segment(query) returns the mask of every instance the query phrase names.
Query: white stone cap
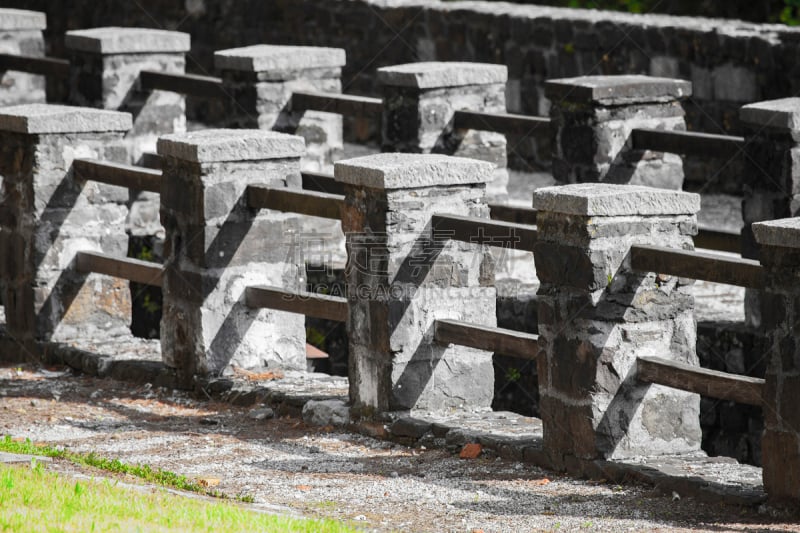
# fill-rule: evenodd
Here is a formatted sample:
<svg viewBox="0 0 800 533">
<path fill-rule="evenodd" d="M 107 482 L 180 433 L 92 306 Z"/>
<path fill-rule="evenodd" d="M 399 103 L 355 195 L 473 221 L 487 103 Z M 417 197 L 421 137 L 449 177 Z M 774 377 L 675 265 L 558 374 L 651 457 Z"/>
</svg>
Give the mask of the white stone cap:
<svg viewBox="0 0 800 533">
<path fill-rule="evenodd" d="M 42 30 L 46 29 L 46 17 L 45 13 L 34 11 L 6 8 L 0 8 L 0 29 L 5 30 Z"/>
<path fill-rule="evenodd" d="M 166 135 L 158 138 L 157 151 L 160 156 L 170 156 L 187 161 L 202 163 L 209 162 L 236 161 L 247 161 L 301 157 L 305 152 L 305 141 L 302 137 L 265 130 L 251 129 L 212 129 Z"/>
<path fill-rule="evenodd" d="M 598 183 L 582 183 L 559 186 L 554 186 L 537 189 L 533 194 L 533 208 L 543 212 L 554 212 L 584 216 L 677 215 L 696 214 L 700 209 L 700 194 L 642 186 Z"/>
<path fill-rule="evenodd" d="M 90 29 L 67 31 L 65 39 L 65 46 L 70 49 L 101 54 L 154 53 L 182 53 L 190 50 L 190 34 L 181 32 L 146 28 L 120 27 L 101 27 Z"/>
<path fill-rule="evenodd" d="M 262 44 L 218 51 L 214 53 L 215 68 L 251 72 L 286 71 L 292 71 L 322 68 L 337 68 L 346 65 L 346 54 L 344 49 L 336 48 L 305 46 L 271 45 Z"/>
<path fill-rule="evenodd" d="M 792 248 L 800 248 L 800 218 L 796 217 L 794 218 L 787 218 L 755 223 L 751 225 L 756 242 L 762 245 Z"/>
<path fill-rule="evenodd" d="M 611 105 L 635 103 L 651 103 L 671 101 L 692 96 L 692 85 L 690 81 L 668 78 L 653 77 L 641 75 L 611 75 L 605 76 L 599 75 L 549 80 L 545 82 L 545 96 L 552 101 L 563 101 L 579 103 L 597 103 Z"/>
<path fill-rule="evenodd" d="M 73 133 L 127 131 L 132 128 L 132 117 L 130 113 L 95 109 L 93 108 L 36 103 L 0 108 L 0 130 L 28 134 Z"/>
<path fill-rule="evenodd" d="M 746 105 L 740 108 L 739 115 L 741 121 L 759 126 L 791 130 L 796 130 L 800 129 L 800 98 L 796 97 L 786 98 L 759 102 Z"/>
<path fill-rule="evenodd" d="M 473 159 L 434 154 L 384 153 L 334 162 L 334 176 L 336 181 L 349 184 L 378 189 L 398 189 L 483 183 L 490 182 L 493 176 L 494 164 Z"/>
<path fill-rule="evenodd" d="M 379 68 L 377 72 L 379 81 L 385 85 L 425 89 L 445 87 L 492 84 L 506 84 L 508 77 L 507 66 L 498 64 L 467 62 L 419 62 Z"/>
</svg>

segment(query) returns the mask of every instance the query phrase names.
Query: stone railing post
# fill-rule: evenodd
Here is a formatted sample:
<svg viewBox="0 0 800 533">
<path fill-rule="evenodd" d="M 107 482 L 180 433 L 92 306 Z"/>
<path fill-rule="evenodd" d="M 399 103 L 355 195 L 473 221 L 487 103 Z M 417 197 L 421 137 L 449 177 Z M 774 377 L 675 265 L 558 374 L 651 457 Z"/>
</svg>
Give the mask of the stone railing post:
<svg viewBox="0 0 800 533">
<path fill-rule="evenodd" d="M 758 247 L 753 237 L 751 226 L 756 222 L 792 217 L 800 213 L 800 132 L 800 98 L 787 98 L 779 100 L 760 102 L 743 106 L 740 110 L 740 120 L 749 127 L 744 150 L 747 155 L 745 159 L 744 195 L 742 203 L 742 214 L 744 225 L 742 232 L 742 257 L 755 259 L 759 258 Z M 759 291 L 747 289 L 745 301 L 745 321 L 752 326 L 759 326 L 761 322 Z"/>
<path fill-rule="evenodd" d="M 85 250 L 123 256 L 128 252 L 125 228 L 127 189 L 95 183 L 78 183 L 73 178 L 71 167 L 73 158 L 85 157 L 122 162 L 124 158 L 123 134 L 131 127 L 131 116 L 127 113 L 45 104 L 30 104 L 4 108 L 0 112 L 0 174 L 4 179 L 0 210 L 0 249 L 5 250 L 0 267 L 8 335 L 34 353 L 38 341 L 62 340 L 126 334 L 130 318 L 130 300 L 127 282 L 95 274 L 87 275 L 75 271 L 73 262 L 76 252 Z"/>
<path fill-rule="evenodd" d="M 226 88 L 232 100 L 223 124 L 228 126 L 265 129 L 294 134 L 305 138 L 307 149 L 302 161 L 302 170 L 331 172 L 333 161 L 339 158 L 343 148 L 342 115 L 315 111 L 299 112 L 291 110 L 291 98 L 294 91 L 341 93 L 341 68 L 346 62 L 344 49 L 305 46 L 255 45 L 246 47 L 224 50 L 215 53 L 215 67 L 224 79 Z"/>
<path fill-rule="evenodd" d="M 1 8 L 0 13 L 0 53 L 36 56 L 43 56 L 45 51 L 45 44 L 42 32 L 46 27 L 46 17 L 44 13 L 17 9 Z M 15 71 L 1 72 L 0 87 L 0 107 L 19 104 L 45 102 L 46 98 L 44 77 Z"/>
<path fill-rule="evenodd" d="M 399 154 L 378 154 L 335 163 L 335 178 L 346 187 L 342 222 L 347 241 L 348 259 L 346 278 L 350 314 L 348 319 L 350 397 L 353 405 L 364 413 L 409 410 L 478 409 L 490 407 L 494 384 L 491 353 L 459 346 L 438 346 L 433 341 L 433 320 L 447 318 L 494 326 L 496 322 L 492 261 L 487 249 L 447 240 L 447 235 L 432 235 L 431 216 L 436 213 L 489 217 L 484 185 L 491 179 L 493 166 L 485 162 L 439 155 Z"/>
<path fill-rule="evenodd" d="M 72 104 L 104 109 L 131 112 L 134 118 L 133 127 L 126 137 L 130 151 L 130 160 L 136 164 L 144 151 L 154 152 L 158 136 L 185 131 L 185 103 L 183 95 L 167 91 L 142 91 L 139 82 L 139 72 L 144 69 L 167 73 L 183 73 L 185 68 L 185 54 L 190 48 L 190 35 L 186 33 L 144 28 L 101 27 L 91 29 L 67 31 L 64 44 L 68 50 L 71 69 L 69 99 Z"/>
<path fill-rule="evenodd" d="M 759 259 L 765 270 L 766 288 L 761 294 L 762 316 L 762 326 L 766 336 L 765 353 L 768 357 L 765 377 L 764 402 L 763 409 L 765 421 L 765 427 L 762 439 L 762 462 L 764 486 L 769 496 L 776 500 L 791 500 L 800 504 L 800 397 L 800 286 L 797 281 L 800 274 L 800 217 L 751 224 L 755 240 L 760 246 Z"/>
<path fill-rule="evenodd" d="M 681 80 L 633 75 L 629 76 L 589 76 L 546 81 L 545 93 L 551 102 L 551 125 L 553 153 L 552 169 L 556 181 L 566 183 L 600 182 L 644 185 L 669 189 L 681 189 L 684 177 L 682 160 L 679 155 L 631 149 L 630 135 L 633 128 L 649 128 L 669 130 L 685 130 L 684 111 L 679 101 L 691 95 L 691 82 Z"/>
<path fill-rule="evenodd" d="M 158 152 L 163 161 L 163 184 L 161 198 L 161 219 L 166 231 L 163 319 L 161 325 L 162 354 L 165 364 L 178 370 L 179 383 L 190 387 L 194 376 L 218 375 L 232 364 L 242 368 L 278 367 L 292 369 L 305 369 L 305 339 L 304 318 L 300 315 L 262 309 L 249 309 L 244 302 L 245 287 L 255 285 L 270 285 L 293 289 L 303 288 L 304 268 L 293 254 L 292 234 L 297 232 L 298 215 L 248 208 L 246 190 L 251 185 L 300 188 L 300 160 L 304 147 L 303 138 L 274 132 L 257 130 L 212 130 L 164 136 L 158 142 Z"/>
<path fill-rule="evenodd" d="M 700 195 L 639 186 L 602 184 L 577 184 L 538 189 L 534 194 L 534 207 L 538 209 L 538 239 L 534 254 L 540 283 L 538 320 L 540 349 L 539 370 L 540 408 L 544 431 L 544 447 L 556 467 L 580 471 L 581 461 L 688 452 L 700 450 L 699 396 L 660 386 L 643 384 L 635 379 L 636 358 L 645 354 L 697 365 L 694 302 L 685 279 L 631 271 L 628 254 L 632 244 L 657 244 L 682 249 L 692 249 Z"/>
<path fill-rule="evenodd" d="M 495 166 L 493 179 L 487 186 L 487 194 L 491 200 L 504 201 L 508 198 L 508 174 L 505 136 L 496 132 L 471 130 L 457 130 L 453 128 L 454 111 L 465 110 L 506 113 L 505 90 L 508 75 L 506 65 L 460 62 L 421 62 L 380 68 L 377 72 L 379 81 L 383 85 L 382 152 L 439 153 L 488 161 Z"/>
</svg>

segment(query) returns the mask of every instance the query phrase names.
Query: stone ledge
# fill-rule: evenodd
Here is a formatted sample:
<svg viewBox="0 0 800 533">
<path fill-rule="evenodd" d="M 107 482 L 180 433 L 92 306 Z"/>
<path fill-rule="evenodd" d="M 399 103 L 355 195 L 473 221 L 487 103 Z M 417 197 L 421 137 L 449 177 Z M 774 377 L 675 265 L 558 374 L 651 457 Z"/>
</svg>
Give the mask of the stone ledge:
<svg viewBox="0 0 800 533">
<path fill-rule="evenodd" d="M 505 84 L 508 78 L 507 65 L 467 62 L 419 62 L 379 68 L 377 72 L 379 81 L 385 85 L 425 89 L 474 85 L 495 84 Z"/>
<path fill-rule="evenodd" d="M 800 98 L 796 97 L 786 98 L 759 102 L 746 105 L 740 108 L 739 115 L 741 121 L 750 124 L 778 129 L 783 129 L 791 131 L 800 129 Z"/>
<path fill-rule="evenodd" d="M 79 51 L 103 54 L 158 53 L 184 53 L 189 51 L 191 46 L 189 33 L 145 28 L 113 27 L 102 27 L 83 30 L 75 30 L 66 32 L 65 41 L 66 48 Z"/>
<path fill-rule="evenodd" d="M 402 189 L 437 186 L 462 185 L 492 181 L 494 165 L 490 163 L 471 159 L 434 154 L 384 153 L 335 162 L 334 167 L 334 176 L 337 182 L 378 189 Z"/>
<path fill-rule="evenodd" d="M 132 117 L 130 113 L 51 104 L 24 104 L 0 109 L 0 130 L 19 133 L 32 134 L 105 132 L 128 131 L 132 126 Z"/>
<path fill-rule="evenodd" d="M 700 209 L 700 195 L 691 193 L 634 185 L 622 185 L 598 183 L 585 183 L 541 188 L 535 191 L 533 197 L 533 207 L 537 210 L 584 216 L 677 215 L 696 214 Z"/>
<path fill-rule="evenodd" d="M 305 154 L 305 142 L 302 137 L 265 130 L 241 129 L 213 129 L 166 135 L 159 138 L 157 146 L 159 156 L 169 156 L 188 161 L 200 163 L 230 161 L 248 161 L 300 157 Z"/>
<path fill-rule="evenodd" d="M 790 248 L 800 248 L 800 218 L 785 218 L 776 220 L 754 223 L 752 225 L 752 229 L 756 242 L 762 245 Z"/>
<path fill-rule="evenodd" d="M 10 31 L 17 30 L 44 30 L 47 26 L 45 13 L 41 12 L 26 10 L 6 8 L 0 9 L 0 30 Z"/>
<path fill-rule="evenodd" d="M 214 53 L 215 68 L 251 72 L 280 71 L 294 71 L 320 68 L 343 67 L 346 63 L 346 54 L 344 49 L 323 47 L 271 45 L 262 44 L 218 51 Z"/>
<path fill-rule="evenodd" d="M 666 78 L 662 78 L 639 75 L 624 75 L 622 76 L 588 76 L 550 80 L 545 83 L 545 94 L 551 101 L 563 101 L 584 104 L 595 103 L 605 105 L 618 105 L 640 103 L 656 103 L 673 101 L 691 96 L 692 92 L 692 85 L 689 81 Z"/>
</svg>

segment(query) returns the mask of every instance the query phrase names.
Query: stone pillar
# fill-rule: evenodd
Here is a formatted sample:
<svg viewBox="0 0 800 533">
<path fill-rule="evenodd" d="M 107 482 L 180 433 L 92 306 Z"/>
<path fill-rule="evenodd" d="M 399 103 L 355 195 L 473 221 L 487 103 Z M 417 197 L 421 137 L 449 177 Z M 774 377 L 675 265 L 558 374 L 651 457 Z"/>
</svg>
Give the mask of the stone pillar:
<svg viewBox="0 0 800 533">
<path fill-rule="evenodd" d="M 744 194 L 742 205 L 742 213 L 744 225 L 742 232 L 742 256 L 748 258 L 756 259 L 760 256 L 751 229 L 752 223 L 800 215 L 800 98 L 786 98 L 745 105 L 740 110 L 740 120 L 749 128 L 744 149 L 747 155 L 745 159 Z M 745 317 L 748 324 L 758 327 L 761 323 L 759 290 L 747 289 L 745 300 Z"/>
<path fill-rule="evenodd" d="M 383 84 L 382 152 L 439 153 L 488 161 L 495 166 L 493 179 L 487 186 L 487 194 L 492 201 L 505 201 L 508 197 L 508 174 L 505 136 L 496 132 L 473 130 L 458 130 L 453 128 L 453 114 L 458 110 L 506 113 L 505 86 L 507 79 L 507 67 L 503 65 L 461 62 L 422 62 L 378 68 L 378 79 Z"/>
<path fill-rule="evenodd" d="M 29 104 L 4 108 L 0 112 L 0 174 L 4 178 L 0 209 L 0 246 L 5 252 L 0 267 L 8 335 L 32 351 L 37 341 L 66 340 L 81 337 L 102 340 L 101 336 L 125 334 L 130 320 L 130 302 L 127 281 L 94 274 L 87 275 L 75 271 L 73 262 L 76 252 L 85 250 L 125 256 L 128 247 L 125 229 L 127 189 L 91 182 L 75 182 L 71 168 L 73 158 L 85 157 L 121 162 L 126 154 L 122 137 L 131 126 L 131 115 L 124 113 L 46 104 Z"/>
<path fill-rule="evenodd" d="M 766 285 L 760 299 L 762 307 L 762 324 L 766 337 L 765 354 L 768 358 L 765 376 L 764 407 L 765 428 L 762 439 L 762 462 L 764 486 L 769 496 L 776 500 L 793 500 L 795 504 L 800 503 L 800 342 L 800 286 L 797 282 L 800 272 L 800 218 L 789 218 L 751 224 L 755 240 L 760 246 L 760 261 L 764 268 Z"/>
<path fill-rule="evenodd" d="M 269 129 L 305 137 L 307 150 L 302 160 L 302 170 L 331 172 L 334 159 L 339 159 L 343 147 L 342 115 L 315 111 L 299 112 L 291 110 L 291 98 L 294 91 L 341 93 L 341 68 L 346 62 L 345 49 L 303 46 L 256 45 L 214 52 L 215 66 L 224 79 L 226 88 L 233 100 L 228 111 L 225 124 L 237 127 Z"/>
<path fill-rule="evenodd" d="M 44 13 L 39 12 L 6 8 L 0 8 L 0 53 L 35 56 L 39 57 L 44 56 L 45 46 L 42 32 L 46 27 L 46 17 Z M 45 102 L 46 98 L 44 77 L 15 71 L 1 72 L 0 85 L 0 107 L 28 103 Z"/>
<path fill-rule="evenodd" d="M 556 181 L 564 183 L 603 182 L 621 184 L 637 184 L 669 189 L 681 189 L 684 177 L 682 160 L 680 155 L 631 149 L 631 130 L 635 128 L 648 128 L 668 130 L 685 130 L 684 111 L 679 101 L 691 95 L 691 82 L 681 80 L 632 75 L 628 76 L 588 76 L 546 81 L 545 93 L 551 102 L 551 129 L 553 137 L 553 174 Z"/>
<path fill-rule="evenodd" d="M 697 366 L 696 331 L 689 280 L 651 273 L 641 274 L 630 269 L 629 251 L 632 244 L 657 244 L 680 249 L 692 249 L 700 195 L 645 187 L 604 184 L 575 184 L 536 190 L 533 205 L 537 209 L 538 239 L 534 254 L 540 280 L 538 321 L 540 346 L 539 373 L 540 408 L 544 431 L 544 447 L 557 467 L 580 471 L 580 461 L 690 452 L 700 450 L 699 396 L 656 385 L 641 384 L 635 377 L 636 356 L 656 356 Z"/>
<path fill-rule="evenodd" d="M 158 152 L 163 162 L 164 181 L 161 198 L 161 219 L 166 231 L 163 319 L 161 325 L 162 354 L 166 365 L 177 368 L 182 385 L 190 386 L 194 375 L 218 375 L 231 365 L 250 369 L 276 366 L 292 369 L 305 369 L 305 333 L 303 316 L 270 310 L 251 310 L 244 303 L 245 287 L 255 285 L 273 285 L 295 290 L 303 287 L 304 270 L 293 248 L 292 235 L 297 232 L 299 215 L 251 208 L 247 205 L 246 190 L 249 185 L 300 188 L 299 161 L 304 149 L 303 138 L 261 130 L 204 130 L 159 138 Z"/>
<path fill-rule="evenodd" d="M 129 144 L 132 163 L 138 162 L 143 151 L 154 152 L 158 136 L 185 131 L 185 104 L 183 95 L 168 91 L 142 91 L 139 82 L 139 71 L 150 70 L 166 73 L 185 73 L 185 54 L 190 48 L 190 34 L 180 32 L 141 28 L 101 27 L 92 29 L 68 31 L 65 37 L 65 45 L 69 52 L 70 68 L 70 100 L 73 104 L 104 109 L 131 112 L 134 118 L 134 125 L 126 137 Z"/>
<path fill-rule="evenodd" d="M 348 324 L 350 397 L 354 405 L 365 413 L 408 410 L 488 409 L 491 404 L 494 380 L 491 353 L 460 346 L 441 346 L 433 343 L 433 320 L 448 318 L 492 326 L 496 324 L 492 261 L 487 248 L 448 240 L 446 235 L 432 235 L 431 216 L 436 213 L 489 217 L 484 185 L 492 178 L 492 165 L 484 162 L 440 155 L 380 154 L 336 162 L 335 178 L 345 186 L 345 204 L 342 215 L 343 230 L 346 236 L 349 262 L 346 271 L 349 317 Z"/>
</svg>

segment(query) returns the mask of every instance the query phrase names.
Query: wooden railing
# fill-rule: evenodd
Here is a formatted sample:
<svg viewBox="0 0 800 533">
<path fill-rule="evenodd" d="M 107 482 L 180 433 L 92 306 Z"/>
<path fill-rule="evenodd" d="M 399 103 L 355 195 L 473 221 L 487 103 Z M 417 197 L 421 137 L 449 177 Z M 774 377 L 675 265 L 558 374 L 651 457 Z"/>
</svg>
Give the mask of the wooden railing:
<svg viewBox="0 0 800 533">
<path fill-rule="evenodd" d="M 96 252 L 83 251 L 76 254 L 75 265 L 78 271 L 86 273 L 97 273 L 158 287 L 162 287 L 163 271 L 163 265 L 129 258 L 119 258 Z"/>
<path fill-rule="evenodd" d="M 687 155 L 708 157 L 729 158 L 741 152 L 745 144 L 745 139 L 741 137 L 694 132 L 671 130 L 643 129 L 633 129 L 631 135 L 632 147 L 636 150 L 649 150 Z"/>
<path fill-rule="evenodd" d="M 292 94 L 291 107 L 292 111 L 318 111 L 336 113 L 350 116 L 381 117 L 383 110 L 383 103 L 381 99 L 377 98 L 366 97 L 333 93 L 318 93 L 297 91 Z"/>
<path fill-rule="evenodd" d="M 506 247 L 518 250 L 533 251 L 537 236 L 537 230 L 533 227 L 525 225 L 493 221 L 481 218 L 441 214 L 432 215 L 432 226 L 435 238 L 446 238 L 470 243 L 483 244 L 498 247 Z"/>
<path fill-rule="evenodd" d="M 453 123 L 454 128 L 491 131 L 509 135 L 526 135 L 539 128 L 548 128 L 550 123 L 550 117 L 543 117 L 504 113 L 493 113 L 473 111 L 459 110 L 454 112 Z"/>
<path fill-rule="evenodd" d="M 77 159 L 72 162 L 75 179 L 95 181 L 142 191 L 161 192 L 162 171 L 150 169 L 144 167 L 86 159 Z"/>
<path fill-rule="evenodd" d="M 247 199 L 249 207 L 256 209 L 270 209 L 338 220 L 341 216 L 340 209 L 344 202 L 344 196 L 310 191 L 295 190 L 283 188 L 273 188 L 254 186 L 248 186 L 247 191 Z"/>
<path fill-rule="evenodd" d="M 434 323 L 434 340 L 441 344 L 456 344 L 493 352 L 514 357 L 532 360 L 536 360 L 538 356 L 538 335 L 500 328 L 467 323 L 453 320 L 437 319 Z"/>
<path fill-rule="evenodd" d="M 24 55 L 4 54 L 0 54 L 0 71 L 16 71 L 47 76 L 55 78 L 67 78 L 69 75 L 70 65 L 68 60 L 48 57 L 41 57 Z"/>
<path fill-rule="evenodd" d="M 763 268 L 758 261 L 746 259 L 724 257 L 717 254 L 700 252 L 691 250 L 682 250 L 658 246 L 635 245 L 630 248 L 631 267 L 635 270 L 641 272 L 655 272 L 675 276 L 752 288 L 763 288 L 764 284 Z"/>
<path fill-rule="evenodd" d="M 158 90 L 169 91 L 198 97 L 219 99 L 227 95 L 221 78 L 188 74 L 174 74 L 143 70 L 140 73 L 140 85 L 143 90 Z"/>
<path fill-rule="evenodd" d="M 310 317 L 342 322 L 347 321 L 348 309 L 347 300 L 343 298 L 302 291 L 288 291 L 279 287 L 265 286 L 252 286 L 245 289 L 245 300 L 248 307 L 256 309 L 261 308 L 266 308 L 306 315 Z"/>
</svg>

